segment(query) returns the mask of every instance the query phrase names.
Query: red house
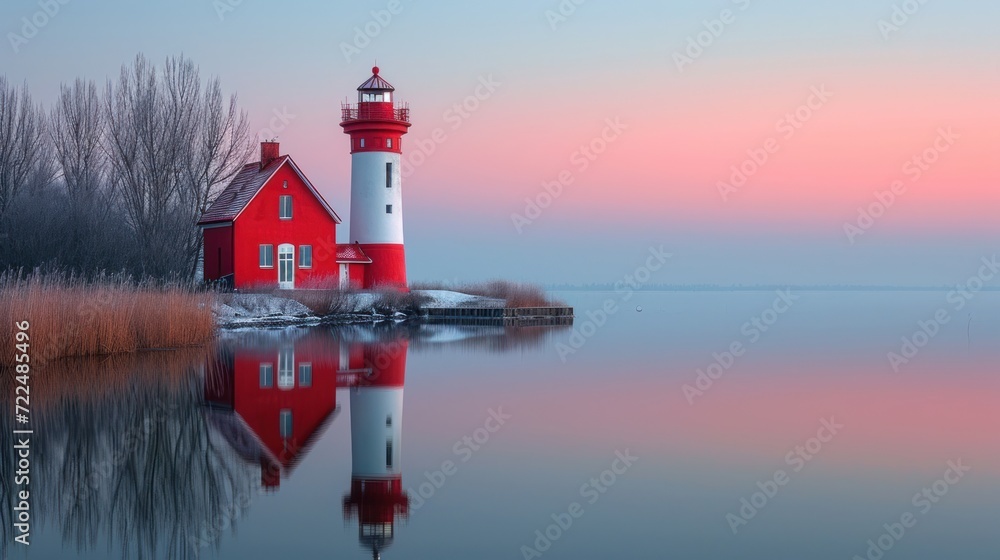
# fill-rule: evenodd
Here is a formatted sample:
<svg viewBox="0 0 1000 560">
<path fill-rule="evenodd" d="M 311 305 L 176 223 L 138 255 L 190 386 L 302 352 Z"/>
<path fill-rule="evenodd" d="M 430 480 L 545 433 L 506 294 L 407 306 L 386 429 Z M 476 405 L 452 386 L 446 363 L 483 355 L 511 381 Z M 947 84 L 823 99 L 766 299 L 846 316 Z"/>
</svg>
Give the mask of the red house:
<svg viewBox="0 0 1000 560">
<path fill-rule="evenodd" d="M 336 247 L 336 227 L 342 221 L 289 155 L 280 155 L 278 142 L 261 142 L 261 161 L 245 165 L 204 214 L 198 224 L 202 228 L 204 241 L 204 277 L 206 281 L 229 281 L 234 288 L 271 288 L 288 289 L 362 285 L 364 281 L 364 266 L 371 261 L 358 246 Z"/>
</svg>

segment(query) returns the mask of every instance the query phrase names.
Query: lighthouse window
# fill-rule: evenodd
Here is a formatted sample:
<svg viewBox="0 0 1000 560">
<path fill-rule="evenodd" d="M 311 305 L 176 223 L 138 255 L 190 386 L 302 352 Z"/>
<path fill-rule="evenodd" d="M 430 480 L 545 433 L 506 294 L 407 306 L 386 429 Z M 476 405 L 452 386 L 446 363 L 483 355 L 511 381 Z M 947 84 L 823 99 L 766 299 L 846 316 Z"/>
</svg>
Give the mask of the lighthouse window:
<svg viewBox="0 0 1000 560">
<path fill-rule="evenodd" d="M 365 140 L 366 139 L 362 138 L 360 140 L 360 147 L 363 148 L 365 147 Z"/>
<path fill-rule="evenodd" d="M 386 165 L 386 188 L 392 188 L 392 162 L 387 162 Z"/>
<path fill-rule="evenodd" d="M 386 212 L 387 214 L 391 214 L 392 212 L 392 206 L 391 204 L 387 204 L 386 207 Z"/>
<path fill-rule="evenodd" d="M 273 268 L 273 245 L 269 244 L 261 244 L 259 247 L 259 266 L 262 268 Z"/>
<path fill-rule="evenodd" d="M 392 457 L 393 455 L 393 448 L 391 439 L 387 439 L 386 444 L 386 468 L 391 469 L 393 465 Z"/>
<path fill-rule="evenodd" d="M 387 138 L 386 141 L 386 147 L 388 148 L 392 148 L 392 138 Z"/>
<path fill-rule="evenodd" d="M 279 210 L 279 219 L 292 219 L 292 195 L 281 195 L 279 202 L 280 209 Z"/>
<path fill-rule="evenodd" d="M 299 247 L 299 268 L 310 268 L 312 265 L 312 249 L 311 245 L 303 245 Z"/>
</svg>

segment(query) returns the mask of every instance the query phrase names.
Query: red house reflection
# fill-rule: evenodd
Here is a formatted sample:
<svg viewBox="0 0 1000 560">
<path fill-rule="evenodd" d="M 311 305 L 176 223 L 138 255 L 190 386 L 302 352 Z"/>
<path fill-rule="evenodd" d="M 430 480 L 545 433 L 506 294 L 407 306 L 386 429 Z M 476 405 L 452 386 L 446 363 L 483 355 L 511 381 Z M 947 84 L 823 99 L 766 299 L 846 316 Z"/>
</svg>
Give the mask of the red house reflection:
<svg viewBox="0 0 1000 560">
<path fill-rule="evenodd" d="M 215 359 L 209 363 L 205 377 L 205 404 L 222 413 L 210 415 L 213 423 L 243 460 L 260 465 L 262 487 L 274 491 L 295 469 L 338 414 L 337 388 L 349 391 L 351 416 L 352 476 L 350 491 L 343 500 L 344 519 L 358 518 L 360 543 L 376 557 L 392 542 L 396 518 L 407 516 L 409 503 L 401 482 L 402 401 L 408 340 L 375 340 L 369 331 L 307 329 L 256 331 L 224 338 Z"/>
</svg>

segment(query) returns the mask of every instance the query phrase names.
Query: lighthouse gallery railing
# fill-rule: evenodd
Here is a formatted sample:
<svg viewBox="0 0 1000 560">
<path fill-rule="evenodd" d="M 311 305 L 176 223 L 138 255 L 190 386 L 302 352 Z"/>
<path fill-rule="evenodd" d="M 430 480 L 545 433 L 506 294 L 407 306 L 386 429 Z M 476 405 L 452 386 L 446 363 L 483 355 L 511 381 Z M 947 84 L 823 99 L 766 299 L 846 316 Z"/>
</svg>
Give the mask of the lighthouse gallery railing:
<svg viewBox="0 0 1000 560">
<path fill-rule="evenodd" d="M 408 103 L 395 104 L 386 102 L 364 102 L 366 103 L 352 104 L 342 103 L 342 122 L 361 120 L 387 120 L 409 122 L 409 108 Z"/>
</svg>

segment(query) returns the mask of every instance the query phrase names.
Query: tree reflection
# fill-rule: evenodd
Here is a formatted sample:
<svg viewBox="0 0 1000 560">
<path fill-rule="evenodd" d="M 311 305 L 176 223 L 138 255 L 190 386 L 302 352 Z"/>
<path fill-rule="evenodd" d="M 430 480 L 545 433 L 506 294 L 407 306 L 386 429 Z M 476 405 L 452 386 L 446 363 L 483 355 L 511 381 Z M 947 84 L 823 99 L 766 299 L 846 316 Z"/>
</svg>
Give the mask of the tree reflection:
<svg viewBox="0 0 1000 560">
<path fill-rule="evenodd" d="M 121 558 L 198 557 L 203 529 L 236 522 L 233 507 L 241 493 L 248 493 L 254 481 L 249 471 L 236 462 L 213 434 L 205 417 L 201 412 L 205 351 L 154 352 L 106 359 L 77 360 L 53 365 L 33 374 L 32 399 L 32 486 L 33 532 L 41 528 L 41 523 L 58 523 L 64 545 L 81 551 L 97 550 L 104 540 L 110 553 L 117 551 Z M 11 456 L 4 452 L 3 469 L 9 473 Z M 12 515 L 10 500 L 4 500 L 3 516 Z M 5 544 L 13 537 L 5 533 Z"/>
</svg>

